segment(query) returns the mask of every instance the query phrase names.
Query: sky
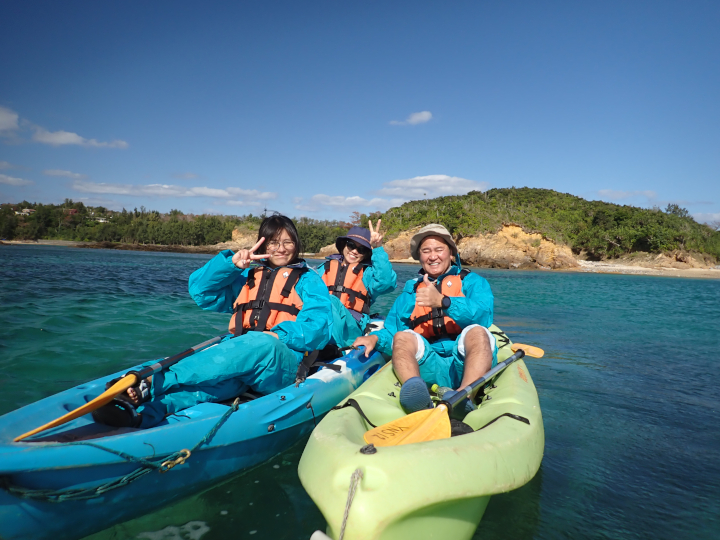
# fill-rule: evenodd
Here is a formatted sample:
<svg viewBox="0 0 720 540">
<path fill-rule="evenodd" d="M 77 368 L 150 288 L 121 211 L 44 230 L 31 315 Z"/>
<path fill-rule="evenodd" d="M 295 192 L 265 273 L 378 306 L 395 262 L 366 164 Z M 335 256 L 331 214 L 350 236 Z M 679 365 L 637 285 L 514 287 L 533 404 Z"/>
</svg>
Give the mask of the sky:
<svg viewBox="0 0 720 540">
<path fill-rule="evenodd" d="M 720 3 L 713 1 L 482 1 L 244 2 L 134 1 L 118 2 L 5 0 L 0 3 L 0 202 L 62 203 L 66 197 L 92 206 L 233 215 L 276 211 L 295 217 L 347 220 L 352 212 L 382 211 L 410 200 L 514 186 L 552 189 L 590 199 L 646 207 L 680 204 L 700 221 L 720 221 Z"/>
</svg>

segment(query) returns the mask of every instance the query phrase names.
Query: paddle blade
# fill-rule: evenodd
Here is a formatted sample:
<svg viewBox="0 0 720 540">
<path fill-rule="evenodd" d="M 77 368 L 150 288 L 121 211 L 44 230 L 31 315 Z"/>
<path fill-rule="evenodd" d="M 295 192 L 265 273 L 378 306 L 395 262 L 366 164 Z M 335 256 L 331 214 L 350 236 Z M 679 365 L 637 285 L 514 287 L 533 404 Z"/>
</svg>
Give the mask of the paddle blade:
<svg viewBox="0 0 720 540">
<path fill-rule="evenodd" d="M 384 446 L 394 446 L 447 438 L 451 437 L 451 428 L 446 406 L 442 404 L 435 408 L 417 412 L 377 427 L 365 433 L 364 439 L 368 444 L 372 443 L 375 447 Z"/>
<path fill-rule="evenodd" d="M 544 355 L 544 350 L 537 347 L 531 346 L 529 345 L 515 343 L 511 345 L 511 349 L 514 353 L 521 349 L 525 352 L 526 355 L 537 358 L 542 358 Z"/>
<path fill-rule="evenodd" d="M 133 374 L 129 374 L 121 379 L 99 396 L 82 406 L 44 425 L 15 438 L 14 442 L 20 441 L 26 438 L 51 428 L 64 424 L 91 412 L 113 400 L 118 395 L 137 384 L 137 377 Z"/>
</svg>

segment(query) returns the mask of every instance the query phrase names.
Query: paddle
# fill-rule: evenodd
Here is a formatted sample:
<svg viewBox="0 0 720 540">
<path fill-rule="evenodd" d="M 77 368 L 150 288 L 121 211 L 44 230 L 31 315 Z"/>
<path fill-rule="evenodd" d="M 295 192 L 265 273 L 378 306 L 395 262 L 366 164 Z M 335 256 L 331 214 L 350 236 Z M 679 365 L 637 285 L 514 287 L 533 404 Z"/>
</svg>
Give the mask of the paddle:
<svg viewBox="0 0 720 540">
<path fill-rule="evenodd" d="M 516 353 L 497 365 L 480 378 L 457 392 L 446 400 L 442 400 L 435 408 L 417 412 L 377 427 L 365 433 L 364 438 L 365 442 L 378 446 L 394 446 L 445 438 L 450 438 L 451 430 L 449 414 L 455 406 L 469 396 L 477 389 L 504 370 L 511 364 L 527 355 L 538 358 L 544 356 L 544 351 L 539 348 L 522 344 L 514 344 L 510 347 Z"/>
<path fill-rule="evenodd" d="M 206 348 L 217 343 L 228 334 L 224 334 L 210 339 L 173 356 L 137 371 L 129 372 L 99 396 L 80 407 L 44 425 L 15 438 L 13 442 L 17 442 L 48 429 L 61 425 L 89 413 L 110 402 L 117 396 L 147 377 L 159 372 L 202 349 Z"/>
</svg>

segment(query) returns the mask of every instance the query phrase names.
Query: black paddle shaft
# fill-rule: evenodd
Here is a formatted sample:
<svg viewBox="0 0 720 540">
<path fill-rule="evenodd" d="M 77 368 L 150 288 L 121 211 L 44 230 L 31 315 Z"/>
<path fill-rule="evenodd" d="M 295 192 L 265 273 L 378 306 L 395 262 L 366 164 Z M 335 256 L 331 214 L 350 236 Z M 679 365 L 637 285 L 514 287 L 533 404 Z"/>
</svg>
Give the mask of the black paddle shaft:
<svg viewBox="0 0 720 540">
<path fill-rule="evenodd" d="M 135 375 L 138 382 L 159 372 L 187 357 L 193 354 L 199 350 L 204 349 L 221 341 L 227 334 L 222 334 L 190 348 L 171 357 L 167 357 L 161 361 L 146 367 L 138 371 L 130 371 L 125 375 Z"/>
<path fill-rule="evenodd" d="M 464 388 L 458 391 L 450 397 L 441 401 L 440 404 L 444 404 L 448 409 L 448 414 L 452 411 L 453 407 L 469 396 L 475 390 L 500 373 L 509 366 L 509 365 L 525 356 L 525 352 L 521 349 L 510 357 L 498 364 L 483 376 Z"/>
</svg>

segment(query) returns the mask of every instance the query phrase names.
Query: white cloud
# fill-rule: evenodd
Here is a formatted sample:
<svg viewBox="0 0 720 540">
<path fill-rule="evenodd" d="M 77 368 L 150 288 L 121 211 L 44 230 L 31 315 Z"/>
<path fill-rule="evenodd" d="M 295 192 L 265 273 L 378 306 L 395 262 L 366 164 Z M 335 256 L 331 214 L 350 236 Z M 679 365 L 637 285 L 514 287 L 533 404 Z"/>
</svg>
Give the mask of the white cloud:
<svg viewBox="0 0 720 540">
<path fill-rule="evenodd" d="M 0 161 L 0 169 L 8 169 L 15 168 L 15 166 L 10 163 L 6 161 Z"/>
<path fill-rule="evenodd" d="M 44 170 L 43 173 L 48 176 L 54 176 L 65 177 L 80 180 L 88 177 L 82 174 L 76 173 L 69 171 L 53 169 L 51 170 Z"/>
<path fill-rule="evenodd" d="M 441 196 L 465 194 L 471 191 L 485 191 L 490 185 L 486 182 L 478 182 L 458 177 L 453 177 L 446 175 L 429 175 L 387 182 L 375 193 L 386 197 L 365 198 L 360 196 L 332 196 L 324 194 L 317 194 L 311 197 L 307 203 L 301 198 L 294 198 L 293 202 L 297 210 L 316 212 L 325 207 L 336 209 L 364 209 L 385 211 L 391 207 L 400 205 L 410 200 L 430 198 Z"/>
<path fill-rule="evenodd" d="M 14 177 L 9 176 L 4 174 L 0 174 L 0 184 L 4 184 L 14 186 L 19 186 L 30 185 L 34 183 L 32 181 Z"/>
<path fill-rule="evenodd" d="M 158 184 L 141 185 L 100 183 L 86 182 L 78 180 L 72 186 L 75 190 L 88 193 L 142 196 L 175 197 L 208 197 L 228 200 L 237 202 L 236 197 L 245 197 L 244 204 L 249 204 L 253 201 L 273 199 L 277 198 L 277 193 L 269 192 L 261 192 L 257 190 L 248 190 L 232 187 L 224 189 L 205 187 L 194 187 L 188 188 L 174 185 Z"/>
<path fill-rule="evenodd" d="M 318 211 L 325 207 L 329 207 L 335 209 L 349 209 L 368 208 L 374 210 L 386 210 L 392 206 L 400 204 L 405 201 L 401 199 L 393 199 L 375 198 L 369 199 L 358 196 L 331 196 L 323 194 L 316 194 L 310 198 L 310 204 L 303 204 L 302 199 L 294 199 L 296 209 L 312 212 Z"/>
<path fill-rule="evenodd" d="M 5 131 L 7 132 L 12 131 L 18 129 L 18 125 L 19 115 L 13 111 L 4 107 L 0 107 L 0 134 Z"/>
<path fill-rule="evenodd" d="M 256 207 L 261 206 L 261 203 L 258 201 L 236 200 L 229 200 L 224 203 L 230 206 L 251 206 Z"/>
<path fill-rule="evenodd" d="M 720 213 L 696 213 L 691 215 L 697 222 L 711 224 L 716 223 L 720 223 Z"/>
<path fill-rule="evenodd" d="M 246 190 L 246 189 L 230 187 L 231 188 L 227 188 L 228 193 L 232 194 L 232 195 L 256 199 L 266 200 L 273 199 L 277 199 L 277 193 L 271 192 L 261 192 L 257 190 Z"/>
<path fill-rule="evenodd" d="M 75 133 L 62 130 L 51 132 L 42 127 L 33 124 L 24 118 L 20 123 L 19 115 L 13 111 L 4 107 L 0 107 L 0 135 L 10 137 L 17 137 L 16 132 L 22 123 L 23 130 L 30 129 L 34 129 L 34 133 L 32 137 L 34 141 L 55 146 L 70 145 L 77 145 L 86 147 L 109 148 L 119 148 L 123 149 L 129 146 L 127 142 L 122 140 L 115 140 L 108 142 L 104 142 L 93 139 L 87 139 Z"/>
<path fill-rule="evenodd" d="M 618 200 L 623 200 L 639 196 L 643 196 L 652 201 L 657 199 L 657 193 L 651 190 L 639 191 L 623 191 L 604 189 L 597 192 L 600 197 L 604 199 L 608 199 L 613 201 Z"/>
<path fill-rule="evenodd" d="M 465 194 L 471 191 L 486 191 L 490 184 L 486 182 L 479 182 L 467 179 L 445 175 L 427 175 L 407 179 L 395 180 L 383 183 L 384 187 L 376 192 L 380 195 L 401 197 L 403 201 L 417 199 L 432 198 L 440 196 Z"/>
<path fill-rule="evenodd" d="M 390 121 L 390 125 L 416 125 L 429 122 L 433 116 L 430 111 L 413 112 L 403 121 L 398 121 L 396 120 Z"/>
<path fill-rule="evenodd" d="M 124 149 L 129 146 L 126 141 L 116 140 L 109 142 L 101 142 L 94 139 L 87 139 L 75 133 L 59 130 L 61 131 L 52 132 L 40 127 L 36 127 L 33 137 L 34 141 L 52 145 L 52 146 L 73 145 L 88 147 L 120 148 Z"/>
</svg>

